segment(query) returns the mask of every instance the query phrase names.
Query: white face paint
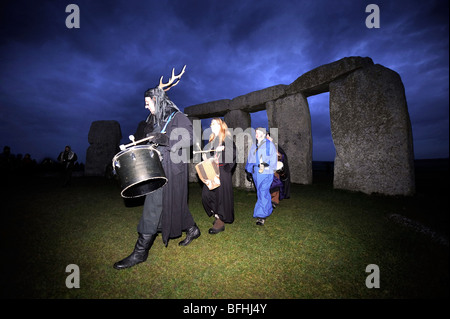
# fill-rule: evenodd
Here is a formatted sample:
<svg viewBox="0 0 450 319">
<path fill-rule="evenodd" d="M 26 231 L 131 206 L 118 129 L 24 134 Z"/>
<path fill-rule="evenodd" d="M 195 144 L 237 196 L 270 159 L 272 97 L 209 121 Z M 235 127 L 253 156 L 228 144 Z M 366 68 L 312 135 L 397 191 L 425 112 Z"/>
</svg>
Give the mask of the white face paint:
<svg viewBox="0 0 450 319">
<path fill-rule="evenodd" d="M 153 99 L 149 97 L 145 97 L 145 108 L 149 110 L 152 114 L 155 114 L 155 103 Z"/>
<path fill-rule="evenodd" d="M 255 136 L 259 144 L 265 137 L 267 135 L 263 132 L 259 130 L 256 130 L 255 132 Z"/>
<path fill-rule="evenodd" d="M 220 125 L 217 121 L 213 120 L 210 125 L 211 129 L 215 136 L 218 136 L 220 131 Z"/>
</svg>

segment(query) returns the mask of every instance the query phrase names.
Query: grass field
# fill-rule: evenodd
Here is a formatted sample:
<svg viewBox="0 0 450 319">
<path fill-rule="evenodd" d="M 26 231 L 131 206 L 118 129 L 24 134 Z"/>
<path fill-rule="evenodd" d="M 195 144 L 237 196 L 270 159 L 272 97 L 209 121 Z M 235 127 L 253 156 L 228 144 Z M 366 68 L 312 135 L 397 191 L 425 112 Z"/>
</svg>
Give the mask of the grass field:
<svg viewBox="0 0 450 319">
<path fill-rule="evenodd" d="M 235 223 L 226 226 L 226 231 L 215 236 L 207 234 L 212 222 L 201 207 L 200 185 L 190 184 L 189 208 L 202 232 L 202 236 L 186 247 L 179 247 L 178 242 L 185 237 L 172 239 L 165 248 L 159 235 L 146 262 L 121 272 L 112 268 L 113 263 L 127 256 L 132 250 L 137 238 L 136 227 L 142 211 L 142 204 L 139 200 L 125 201 L 120 197 L 120 190 L 115 181 L 98 178 L 75 178 L 71 187 L 61 188 L 58 180 L 52 177 L 14 180 L 2 193 L 1 252 L 2 298 L 157 298 L 292 299 L 355 298 L 359 299 L 424 298 L 449 298 L 449 248 L 428 235 L 394 222 L 388 217 L 394 213 L 410 218 L 448 237 L 448 170 L 445 177 L 439 174 L 418 176 L 416 196 L 410 197 L 391 197 L 334 190 L 328 177 L 315 176 L 314 185 L 293 185 L 291 198 L 282 202 L 263 227 L 256 226 L 252 214 L 257 193 L 235 189 Z M 380 270 L 380 288 L 366 288 L 366 266 L 370 264 L 377 264 Z M 80 289 L 67 289 L 66 284 L 68 264 L 77 264 L 80 270 Z"/>
</svg>

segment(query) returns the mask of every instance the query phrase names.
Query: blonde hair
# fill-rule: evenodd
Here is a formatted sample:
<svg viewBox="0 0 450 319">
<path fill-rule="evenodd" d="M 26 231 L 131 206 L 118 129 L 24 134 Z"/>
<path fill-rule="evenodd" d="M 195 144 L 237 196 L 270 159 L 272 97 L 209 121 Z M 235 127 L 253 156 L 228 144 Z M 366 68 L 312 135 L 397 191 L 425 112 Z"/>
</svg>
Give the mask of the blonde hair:
<svg viewBox="0 0 450 319">
<path fill-rule="evenodd" d="M 219 118 L 213 118 L 211 122 L 215 121 L 219 124 L 220 128 L 219 133 L 219 144 L 220 146 L 223 142 L 226 136 L 231 136 L 231 133 L 229 132 L 227 124 L 221 119 Z M 210 137 L 209 138 L 209 142 L 213 141 L 216 137 L 214 133 L 211 133 Z"/>
</svg>

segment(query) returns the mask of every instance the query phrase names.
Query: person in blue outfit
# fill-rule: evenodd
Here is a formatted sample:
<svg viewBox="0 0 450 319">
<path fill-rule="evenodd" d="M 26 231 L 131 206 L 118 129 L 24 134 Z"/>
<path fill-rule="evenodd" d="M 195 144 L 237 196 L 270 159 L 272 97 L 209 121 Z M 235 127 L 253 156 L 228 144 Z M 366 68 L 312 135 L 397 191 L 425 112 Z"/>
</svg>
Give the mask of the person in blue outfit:
<svg viewBox="0 0 450 319">
<path fill-rule="evenodd" d="M 254 182 L 257 193 L 257 201 L 254 210 L 253 217 L 257 219 L 256 224 L 261 226 L 264 225 L 266 218 L 271 215 L 273 209 L 271 201 L 270 188 L 273 180 L 274 172 L 277 166 L 277 151 L 274 143 L 266 139 L 266 129 L 259 127 L 255 130 L 256 143 L 253 143 L 249 150 L 247 161 L 245 169 L 247 174 L 247 179 Z"/>
</svg>

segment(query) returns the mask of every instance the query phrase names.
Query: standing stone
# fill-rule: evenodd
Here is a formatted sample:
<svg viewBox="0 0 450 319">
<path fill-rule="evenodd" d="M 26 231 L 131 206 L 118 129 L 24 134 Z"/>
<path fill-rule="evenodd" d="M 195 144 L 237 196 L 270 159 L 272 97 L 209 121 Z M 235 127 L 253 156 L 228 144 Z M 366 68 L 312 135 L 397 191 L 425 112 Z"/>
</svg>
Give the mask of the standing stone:
<svg viewBox="0 0 450 319">
<path fill-rule="evenodd" d="M 85 176 L 108 176 L 112 169 L 112 160 L 115 154 L 119 152 L 119 146 L 122 135 L 120 125 L 117 121 L 109 120 L 97 121 L 92 122 L 88 136 L 88 140 L 90 144 L 87 150 L 86 155 Z"/>
<path fill-rule="evenodd" d="M 225 123 L 227 123 L 228 127 L 233 130 L 234 141 L 236 145 L 236 158 L 237 164 L 232 179 L 233 186 L 249 189 L 253 189 L 252 183 L 246 180 L 245 165 L 247 158 L 248 150 L 251 145 L 251 137 L 250 133 L 251 129 L 251 118 L 249 113 L 239 110 L 232 110 L 225 114 L 224 119 Z"/>
<path fill-rule="evenodd" d="M 270 130 L 271 132 L 274 128 L 278 128 L 278 144 L 285 150 L 289 162 L 291 183 L 312 184 L 312 145 L 311 122 L 309 107 L 307 100 L 301 93 L 298 93 L 266 103 L 266 107 Z"/>
<path fill-rule="evenodd" d="M 311 123 L 307 97 L 329 91 L 330 95 L 330 113 L 331 129 L 336 151 L 334 178 L 334 187 L 338 188 L 371 193 L 410 195 L 415 192 L 412 133 L 403 84 L 398 74 L 380 65 L 374 65 L 370 57 L 346 57 L 337 61 L 320 66 L 302 75 L 289 85 L 278 85 L 233 98 L 209 102 L 184 108 L 187 115 L 203 119 L 218 116 L 225 116 L 225 120 L 230 128 L 240 128 L 242 133 L 251 126 L 249 113 L 266 109 L 270 129 L 278 128 L 277 136 L 279 144 L 288 153 L 292 183 L 312 184 L 312 146 Z M 233 178 L 233 186 L 248 187 L 242 163 L 239 163 Z M 238 145 L 238 153 L 247 157 L 248 144 Z"/>
<path fill-rule="evenodd" d="M 397 73 L 380 65 L 372 65 L 355 71 L 330 83 L 330 112 L 331 130 L 336 152 L 334 167 L 334 188 L 359 191 L 369 194 L 374 193 L 380 193 L 390 195 L 411 195 L 415 192 L 412 132 L 407 106 L 404 87 L 400 77 Z"/>
</svg>

